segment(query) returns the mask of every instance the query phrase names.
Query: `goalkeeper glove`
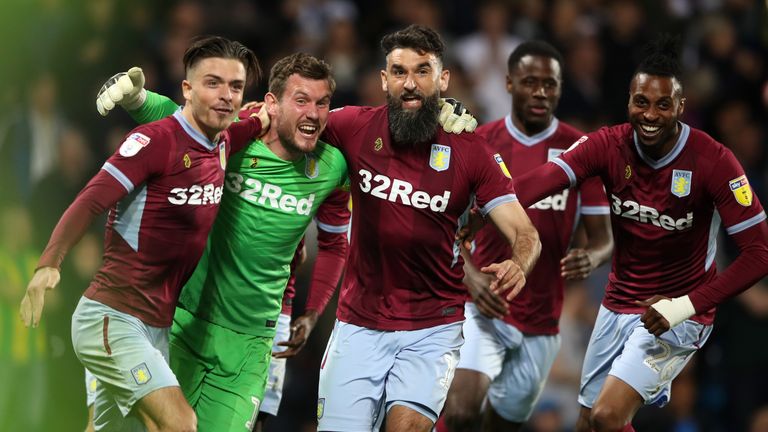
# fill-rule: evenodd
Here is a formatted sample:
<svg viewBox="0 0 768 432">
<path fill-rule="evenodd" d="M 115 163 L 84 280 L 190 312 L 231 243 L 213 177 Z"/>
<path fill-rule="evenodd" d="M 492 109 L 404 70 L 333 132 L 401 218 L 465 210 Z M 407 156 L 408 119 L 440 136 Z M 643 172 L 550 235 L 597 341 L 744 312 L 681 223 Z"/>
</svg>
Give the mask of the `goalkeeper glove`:
<svg viewBox="0 0 768 432">
<path fill-rule="evenodd" d="M 671 299 L 663 299 L 650 306 L 664 317 L 669 323 L 670 328 L 674 327 L 697 313 L 687 294 L 684 296 Z"/>
<path fill-rule="evenodd" d="M 460 101 L 452 98 L 440 98 L 439 103 L 441 109 L 438 120 L 445 132 L 457 134 L 463 132 L 473 132 L 478 125 L 477 121 L 467 109 L 463 105 Z"/>
<path fill-rule="evenodd" d="M 113 76 L 104 83 L 97 95 L 96 103 L 99 114 L 106 116 L 117 104 L 123 107 L 127 110 L 133 110 L 142 106 L 146 99 L 146 90 L 144 89 L 145 79 L 142 69 L 138 67 L 133 67 L 126 72 L 122 72 Z"/>
</svg>

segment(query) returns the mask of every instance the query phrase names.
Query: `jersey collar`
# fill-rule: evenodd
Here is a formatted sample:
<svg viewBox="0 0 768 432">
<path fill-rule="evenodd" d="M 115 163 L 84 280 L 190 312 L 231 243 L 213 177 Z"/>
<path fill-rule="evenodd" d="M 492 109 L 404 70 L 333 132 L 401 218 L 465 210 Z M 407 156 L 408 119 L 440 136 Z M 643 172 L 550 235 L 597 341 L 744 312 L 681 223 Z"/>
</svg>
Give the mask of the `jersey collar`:
<svg viewBox="0 0 768 432">
<path fill-rule="evenodd" d="M 217 147 L 217 143 L 215 143 L 210 140 L 199 131 L 194 128 L 186 119 L 182 114 L 182 107 L 179 107 L 173 115 L 175 119 L 179 122 L 185 132 L 194 140 L 206 148 L 207 150 L 212 151 Z"/>
<path fill-rule="evenodd" d="M 505 118 L 505 125 L 510 135 L 517 141 L 526 146 L 531 147 L 552 136 L 556 131 L 559 125 L 559 120 L 554 116 L 550 125 L 544 130 L 532 136 L 529 136 L 525 134 L 516 127 L 513 122 L 510 113 Z"/>
<path fill-rule="evenodd" d="M 680 121 L 681 131 L 679 137 L 672 150 L 665 156 L 658 160 L 654 160 L 646 155 L 641 148 L 638 139 L 637 134 L 633 129 L 633 139 L 635 147 L 639 155 L 644 162 L 654 169 L 658 169 L 662 168 L 670 163 L 681 153 L 685 146 L 690 132 L 690 127 L 686 124 Z"/>
</svg>

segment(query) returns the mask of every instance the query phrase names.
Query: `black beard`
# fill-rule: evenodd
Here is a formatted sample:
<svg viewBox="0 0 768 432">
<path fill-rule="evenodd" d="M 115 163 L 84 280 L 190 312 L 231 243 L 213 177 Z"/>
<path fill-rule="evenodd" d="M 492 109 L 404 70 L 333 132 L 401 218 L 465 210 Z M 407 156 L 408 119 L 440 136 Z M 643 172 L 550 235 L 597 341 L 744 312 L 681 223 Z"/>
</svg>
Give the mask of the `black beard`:
<svg viewBox="0 0 768 432">
<path fill-rule="evenodd" d="M 402 108 L 402 100 L 387 94 L 389 130 L 394 144 L 413 146 L 428 141 L 435 136 L 438 124 L 438 116 L 440 111 L 438 101 L 438 96 L 436 92 L 435 94 L 429 97 L 422 97 L 422 107 L 415 111 L 409 111 Z"/>
</svg>

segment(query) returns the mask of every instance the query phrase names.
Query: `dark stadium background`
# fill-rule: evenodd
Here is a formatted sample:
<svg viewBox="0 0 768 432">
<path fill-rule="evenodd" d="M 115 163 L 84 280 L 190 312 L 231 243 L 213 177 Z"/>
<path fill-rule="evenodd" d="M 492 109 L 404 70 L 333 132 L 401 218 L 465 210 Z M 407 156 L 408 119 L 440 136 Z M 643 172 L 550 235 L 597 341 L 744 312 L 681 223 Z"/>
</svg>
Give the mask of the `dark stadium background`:
<svg viewBox="0 0 768 432">
<path fill-rule="evenodd" d="M 768 85 L 768 28 L 764 2 L 744 0 L 575 0 L 510 0 L 493 2 L 412 0 L 370 1 L 326 0 L 252 1 L 3 0 L 0 4 L 0 338 L 0 431 L 77 431 L 85 427 L 85 408 L 82 370 L 72 352 L 68 317 L 100 261 L 102 221 L 98 222 L 65 261 L 61 285 L 48 299 L 42 327 L 30 333 L 20 327 L 17 308 L 38 256 L 60 214 L 133 125 L 127 115 L 119 110 L 105 119 L 96 113 L 94 98 L 101 84 L 111 75 L 137 64 L 145 69 L 148 87 L 180 100 L 181 57 L 191 36 L 208 32 L 240 40 L 256 52 L 266 72 L 275 59 L 300 49 L 325 58 L 333 65 L 338 87 L 332 106 L 351 104 L 375 105 L 383 102 L 378 73 L 383 58 L 376 42 L 386 32 L 416 22 L 439 30 L 451 49 L 447 62 L 452 74 L 449 94 L 462 99 L 483 122 L 508 113 L 510 100 L 503 87 L 507 56 L 516 43 L 527 38 L 544 38 L 565 53 L 564 86 L 558 117 L 587 130 L 625 120 L 628 83 L 643 43 L 661 31 L 681 36 L 685 71 L 686 123 L 705 130 L 732 149 L 743 165 L 757 194 L 765 200 Z M 720 308 L 714 333 L 706 346 L 674 384 L 672 404 L 662 410 L 642 410 L 634 422 L 637 431 L 768 431 L 768 282 L 763 282 Z M 571 431 L 580 364 L 607 273 L 604 268 L 585 283 L 569 286 L 562 325 L 563 348 L 546 392 L 530 424 L 530 431 Z M 334 318 L 330 306 L 302 353 L 290 361 L 280 418 L 269 426 L 270 431 L 312 431 L 319 361 Z M 296 310 L 301 312 L 311 265 L 300 269 Z M 717 259 L 721 266 L 731 258 L 734 249 L 724 238 Z M 261 99 L 266 88 L 264 79 L 248 92 L 249 99 Z"/>
</svg>

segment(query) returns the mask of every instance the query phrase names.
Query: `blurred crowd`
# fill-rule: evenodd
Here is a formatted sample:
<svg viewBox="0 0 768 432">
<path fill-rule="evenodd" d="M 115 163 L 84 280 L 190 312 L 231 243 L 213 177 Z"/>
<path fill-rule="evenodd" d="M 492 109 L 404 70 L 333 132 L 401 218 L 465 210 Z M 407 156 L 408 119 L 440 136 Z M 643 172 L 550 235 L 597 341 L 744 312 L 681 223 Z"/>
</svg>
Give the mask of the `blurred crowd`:
<svg viewBox="0 0 768 432">
<path fill-rule="evenodd" d="M 482 123 L 509 114 L 511 100 L 504 87 L 509 53 L 522 41 L 539 37 L 557 46 L 564 55 L 564 85 L 557 117 L 585 130 L 625 121 L 628 85 L 643 44 L 661 31 L 679 35 L 683 43 L 685 122 L 704 130 L 733 150 L 743 166 L 756 193 L 766 204 L 768 131 L 768 20 L 765 2 L 746 0 L 446 0 L 353 1 L 349 0 L 221 0 L 217 1 L 87 0 L 5 0 L 0 7 L 0 188 L 0 431 L 78 430 L 86 424 L 83 373 L 71 349 L 69 318 L 81 293 L 100 264 L 102 223 L 96 224 L 65 261 L 59 288 L 49 297 L 42 326 L 32 332 L 23 328 L 16 311 L 37 259 L 61 213 L 134 125 L 126 114 L 118 111 L 102 119 L 95 110 L 95 95 L 104 80 L 136 64 L 144 69 L 148 87 L 182 102 L 179 86 L 184 74 L 181 58 L 192 36 L 215 33 L 243 42 L 257 53 L 265 72 L 282 55 L 305 50 L 330 62 L 338 85 L 331 106 L 383 104 L 379 73 L 384 60 L 377 42 L 387 32 L 416 22 L 440 31 L 449 48 L 447 67 L 452 71 L 448 95 L 462 100 Z M 634 422 L 637 431 L 768 431 L 768 284 L 766 280 L 720 308 L 712 338 L 674 384 L 672 401 L 664 410 L 643 409 Z M 575 420 L 581 362 L 608 272 L 604 269 L 585 282 L 568 287 L 561 326 L 563 346 L 529 430 L 543 432 L 571 430 Z M 319 364 L 334 319 L 331 305 L 302 353 L 290 361 L 280 417 L 267 428 L 274 431 L 313 430 Z M 296 312 L 301 313 L 310 264 L 300 269 Z M 718 263 L 728 263 L 734 248 L 722 237 Z M 248 99 L 262 99 L 266 85 L 265 78 L 247 91 Z"/>
</svg>

